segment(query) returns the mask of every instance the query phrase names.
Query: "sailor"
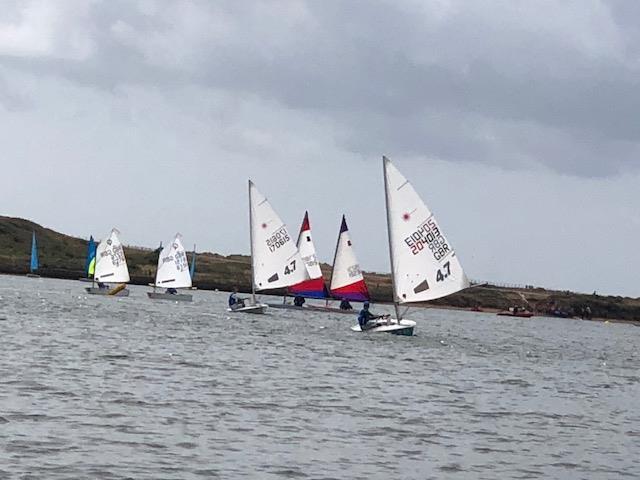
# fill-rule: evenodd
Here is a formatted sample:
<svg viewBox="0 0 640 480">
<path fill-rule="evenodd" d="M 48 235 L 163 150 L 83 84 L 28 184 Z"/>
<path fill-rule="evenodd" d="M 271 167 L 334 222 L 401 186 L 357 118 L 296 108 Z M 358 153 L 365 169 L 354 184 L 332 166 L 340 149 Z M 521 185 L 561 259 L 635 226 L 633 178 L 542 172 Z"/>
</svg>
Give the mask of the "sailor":
<svg viewBox="0 0 640 480">
<path fill-rule="evenodd" d="M 294 301 L 293 302 L 296 307 L 301 307 L 304 305 L 305 301 L 304 297 L 298 295 L 294 297 Z"/>
<path fill-rule="evenodd" d="M 232 290 L 233 291 L 229 297 L 228 303 L 230 308 L 233 310 L 244 307 L 244 299 L 237 297 L 238 291 L 237 287 Z"/>
<path fill-rule="evenodd" d="M 358 321 L 361 328 L 361 330 L 365 330 L 369 328 L 373 328 L 376 324 L 367 327 L 367 323 L 372 320 L 378 319 L 382 317 L 377 316 L 370 312 L 369 307 L 369 301 L 363 303 L 363 308 L 360 312 L 358 317 Z"/>
<path fill-rule="evenodd" d="M 104 289 L 108 289 L 108 285 L 99 281 L 97 283 L 99 289 L 103 290 Z"/>
<path fill-rule="evenodd" d="M 342 299 L 339 308 L 341 310 L 352 310 L 353 308 L 350 303 L 347 299 Z"/>
<path fill-rule="evenodd" d="M 173 295 L 176 295 L 178 293 L 176 289 L 171 287 L 169 288 L 167 288 L 165 293 Z"/>
</svg>

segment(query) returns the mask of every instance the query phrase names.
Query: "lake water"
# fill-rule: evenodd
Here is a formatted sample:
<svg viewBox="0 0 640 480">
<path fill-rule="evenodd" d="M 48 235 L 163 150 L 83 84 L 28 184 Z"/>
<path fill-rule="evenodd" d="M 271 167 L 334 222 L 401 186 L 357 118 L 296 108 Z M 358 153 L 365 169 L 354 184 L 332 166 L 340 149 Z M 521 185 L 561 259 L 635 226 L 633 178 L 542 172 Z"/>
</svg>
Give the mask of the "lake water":
<svg viewBox="0 0 640 480">
<path fill-rule="evenodd" d="M 413 310 L 407 317 L 418 322 L 416 337 L 356 334 L 348 330 L 356 317 L 277 310 L 264 317 L 227 314 L 225 294 L 196 291 L 191 305 L 148 300 L 143 287 L 132 287 L 129 299 L 85 296 L 81 282 L 0 276 L 0 478 L 51 479 L 201 479 L 205 478 L 394 479 L 607 479 L 640 476 L 640 418 L 639 327 L 550 318 L 510 319 L 487 314 L 438 310 Z"/>
</svg>

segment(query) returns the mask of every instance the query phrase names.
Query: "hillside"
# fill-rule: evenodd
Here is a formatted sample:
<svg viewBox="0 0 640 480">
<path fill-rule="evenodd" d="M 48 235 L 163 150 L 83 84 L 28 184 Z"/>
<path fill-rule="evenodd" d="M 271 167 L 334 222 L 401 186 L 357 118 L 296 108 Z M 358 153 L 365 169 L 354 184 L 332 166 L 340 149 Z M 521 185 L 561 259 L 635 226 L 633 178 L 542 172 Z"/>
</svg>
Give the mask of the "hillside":
<svg viewBox="0 0 640 480">
<path fill-rule="evenodd" d="M 517 289 L 485 285 L 472 288 L 430 303 L 431 306 L 462 308 L 480 307 L 490 310 L 504 309 L 514 305 L 526 306 L 538 312 L 544 312 L 553 306 L 562 310 L 577 313 L 582 307 L 589 305 L 595 317 L 636 321 L 640 320 L 640 299 L 609 296 L 588 295 L 565 291 L 555 291 L 538 288 Z M 43 276 L 58 278 L 74 279 L 84 276 L 83 271 L 88 240 L 65 235 L 23 219 L 0 216 L 0 273 L 25 274 L 28 270 L 32 231 L 36 232 L 39 249 L 40 269 L 38 273 Z M 202 289 L 232 290 L 236 285 L 241 291 L 251 291 L 250 257 L 241 255 L 224 256 L 211 253 L 197 253 L 197 272 L 193 284 Z M 131 276 L 131 283 L 144 285 L 153 281 L 158 253 L 154 249 L 125 246 L 125 253 Z M 391 302 L 391 283 L 389 274 L 364 273 L 373 301 Z M 322 270 L 326 278 L 330 277 L 331 269 L 330 265 L 322 264 Z"/>
</svg>

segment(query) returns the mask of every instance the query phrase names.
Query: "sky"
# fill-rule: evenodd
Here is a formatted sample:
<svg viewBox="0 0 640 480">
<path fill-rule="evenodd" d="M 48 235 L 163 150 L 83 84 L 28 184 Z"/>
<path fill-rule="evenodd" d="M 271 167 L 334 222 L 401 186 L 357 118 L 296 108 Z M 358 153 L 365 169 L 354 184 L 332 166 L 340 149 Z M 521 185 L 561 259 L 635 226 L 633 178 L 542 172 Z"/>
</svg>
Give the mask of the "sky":
<svg viewBox="0 0 640 480">
<path fill-rule="evenodd" d="M 295 233 L 307 209 L 321 261 L 331 262 L 342 213 L 346 215 L 363 270 L 389 272 L 381 156 L 386 154 L 407 177 L 432 210 L 471 279 L 640 297 L 640 257 L 635 246 L 640 235 L 640 3 L 621 0 L 500 0 L 260 1 L 8 0 L 0 11 L 0 133 L 2 181 L 0 214 L 31 219 L 47 227 L 82 237 L 103 237 L 115 225 L 127 245 L 155 246 L 180 231 L 186 244 L 222 254 L 249 253 L 247 179 L 252 179 Z"/>
</svg>

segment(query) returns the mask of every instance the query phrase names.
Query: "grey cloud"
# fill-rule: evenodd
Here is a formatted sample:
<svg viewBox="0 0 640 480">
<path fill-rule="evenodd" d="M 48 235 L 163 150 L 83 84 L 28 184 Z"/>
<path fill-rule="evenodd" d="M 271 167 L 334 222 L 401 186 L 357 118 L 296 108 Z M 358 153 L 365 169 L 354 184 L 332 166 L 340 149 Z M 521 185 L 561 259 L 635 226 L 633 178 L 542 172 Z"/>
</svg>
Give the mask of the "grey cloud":
<svg viewBox="0 0 640 480">
<path fill-rule="evenodd" d="M 235 95 L 251 94 L 272 100 L 286 108 L 312 112 L 334 119 L 344 149 L 377 156 L 381 151 L 458 161 L 479 161 L 508 167 L 538 163 L 564 173 L 580 175 L 610 175 L 638 167 L 640 87 L 635 64 L 637 29 L 629 20 L 638 10 L 627 2 L 546 2 L 549 27 L 534 3 L 495 2 L 490 8 L 483 2 L 451 2 L 442 14 L 435 2 L 297 2 L 300 11 L 291 12 L 289 4 L 229 2 L 158 3 L 151 13 L 128 2 L 97 2 L 89 12 L 95 52 L 85 61 L 1 56 L 2 65 L 43 75 L 60 75 L 84 85 L 109 90 L 126 83 L 171 88 L 188 84 L 223 90 Z M 592 7 L 595 27 L 571 15 Z M 129 42 L 117 37 L 113 25 L 125 26 L 132 33 Z"/>
</svg>

